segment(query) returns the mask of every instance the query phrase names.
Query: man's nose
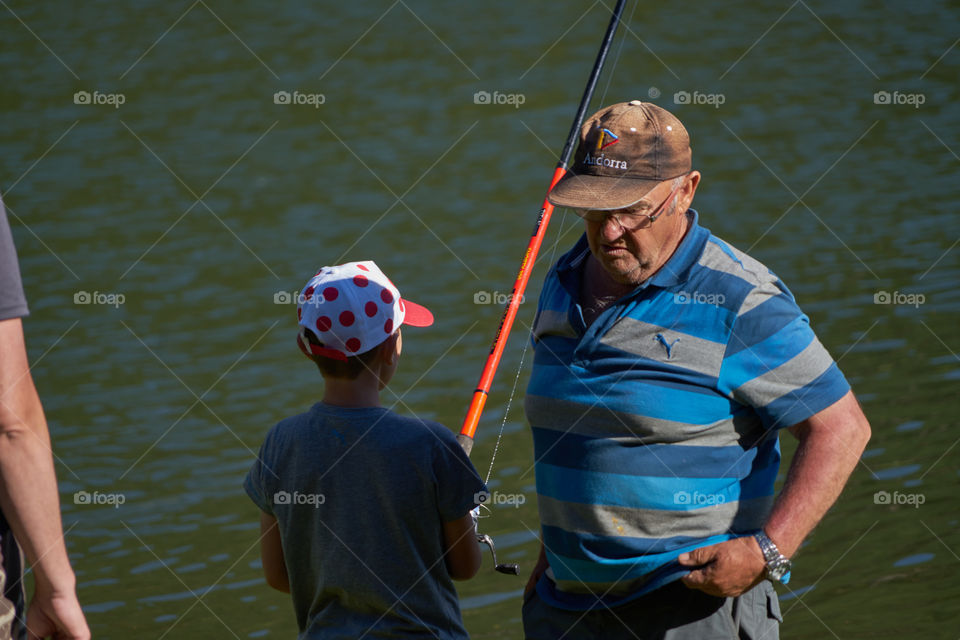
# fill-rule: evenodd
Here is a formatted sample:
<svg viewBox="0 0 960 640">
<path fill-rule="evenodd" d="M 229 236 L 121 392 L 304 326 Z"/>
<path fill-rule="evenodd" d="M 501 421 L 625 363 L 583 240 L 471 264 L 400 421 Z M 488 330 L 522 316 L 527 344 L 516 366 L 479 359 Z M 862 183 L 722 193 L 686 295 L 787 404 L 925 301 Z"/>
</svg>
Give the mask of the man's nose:
<svg viewBox="0 0 960 640">
<path fill-rule="evenodd" d="M 606 241 L 614 241 L 620 238 L 623 233 L 623 230 L 619 223 L 612 215 L 607 215 L 601 224 L 600 233 L 602 238 Z"/>
</svg>

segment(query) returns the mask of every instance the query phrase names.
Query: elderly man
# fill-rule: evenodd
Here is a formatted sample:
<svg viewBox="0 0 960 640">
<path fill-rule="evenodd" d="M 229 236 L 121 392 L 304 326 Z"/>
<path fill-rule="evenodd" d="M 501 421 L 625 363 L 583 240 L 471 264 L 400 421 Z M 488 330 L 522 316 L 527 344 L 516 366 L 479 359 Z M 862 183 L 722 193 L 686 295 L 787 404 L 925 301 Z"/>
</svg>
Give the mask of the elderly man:
<svg viewBox="0 0 960 640">
<path fill-rule="evenodd" d="M 585 236 L 551 268 L 542 291 L 533 330 L 535 360 L 524 407 L 534 436 L 536 477 L 543 547 L 524 597 L 523 615 L 526 638 L 777 638 L 781 611 L 770 581 L 788 582 L 793 555 L 839 494 L 869 438 L 870 427 L 841 372 L 816 337 L 787 287 L 767 267 L 701 228 L 692 203 L 701 175 L 692 169 L 688 133 L 676 117 L 655 105 L 635 101 L 603 108 L 584 124 L 572 171 L 549 193 L 552 204 L 573 208 L 585 221 Z M 780 459 L 778 432 L 785 427 L 800 441 L 780 495 L 773 497 Z"/>
</svg>

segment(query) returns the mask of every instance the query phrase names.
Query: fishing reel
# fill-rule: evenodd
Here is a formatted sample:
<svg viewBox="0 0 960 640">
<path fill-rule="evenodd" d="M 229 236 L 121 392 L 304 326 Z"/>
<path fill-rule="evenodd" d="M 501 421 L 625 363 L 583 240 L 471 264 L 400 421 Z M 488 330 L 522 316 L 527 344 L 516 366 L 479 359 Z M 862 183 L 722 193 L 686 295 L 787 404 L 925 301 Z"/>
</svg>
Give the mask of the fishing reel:
<svg viewBox="0 0 960 640">
<path fill-rule="evenodd" d="M 481 534 L 477 533 L 477 539 L 478 543 L 487 545 L 492 555 L 492 556 L 496 571 L 502 573 L 512 575 L 519 575 L 519 564 L 502 564 L 498 563 L 493 539 L 488 534 Z"/>
<path fill-rule="evenodd" d="M 485 544 L 489 549 L 492 556 L 496 571 L 502 573 L 510 575 L 519 575 L 519 564 L 500 564 L 497 559 L 494 541 L 488 534 L 480 534 L 478 530 L 478 525 L 480 517 L 480 510 L 483 509 L 489 511 L 489 508 L 481 504 L 472 512 L 474 519 L 474 528 L 478 544 Z"/>
</svg>

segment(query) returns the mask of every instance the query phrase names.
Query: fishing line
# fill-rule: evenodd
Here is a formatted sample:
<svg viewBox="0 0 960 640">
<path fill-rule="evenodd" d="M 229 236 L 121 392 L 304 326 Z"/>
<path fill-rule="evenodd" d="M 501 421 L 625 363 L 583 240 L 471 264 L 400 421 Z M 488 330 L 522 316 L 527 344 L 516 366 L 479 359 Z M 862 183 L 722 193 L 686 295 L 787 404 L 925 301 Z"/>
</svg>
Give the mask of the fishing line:
<svg viewBox="0 0 960 640">
<path fill-rule="evenodd" d="M 615 71 L 620 59 L 626 40 L 626 31 L 623 36 L 614 61 L 610 68 L 606 85 L 599 101 L 601 105 L 605 103 L 606 97 L 615 74 Z M 625 25 L 625 31 L 629 29 L 628 25 L 632 22 L 633 17 L 639 2 L 633 4 L 633 7 Z"/>
<path fill-rule="evenodd" d="M 511 392 L 505 408 L 504 415 L 491 458 L 486 478 L 484 482 L 488 483 L 492 474 L 495 459 L 499 450 L 504 430 L 515 395 L 526 352 L 529 345 L 529 340 L 525 340 L 520 360 Z"/>
<path fill-rule="evenodd" d="M 486 478 L 484 482 L 488 483 L 492 475 L 495 459 L 499 450 L 505 425 L 508 419 L 511 407 L 514 400 L 519 379 L 523 366 L 526 354 L 531 343 L 530 339 L 525 339 L 510 395 L 506 404 L 503 418 L 491 458 Z M 548 264 L 552 266 L 554 264 L 557 250 L 559 246 L 559 240 L 567 231 L 565 227 L 567 211 L 565 208 L 560 223 L 560 232 L 554 242 Z"/>
</svg>

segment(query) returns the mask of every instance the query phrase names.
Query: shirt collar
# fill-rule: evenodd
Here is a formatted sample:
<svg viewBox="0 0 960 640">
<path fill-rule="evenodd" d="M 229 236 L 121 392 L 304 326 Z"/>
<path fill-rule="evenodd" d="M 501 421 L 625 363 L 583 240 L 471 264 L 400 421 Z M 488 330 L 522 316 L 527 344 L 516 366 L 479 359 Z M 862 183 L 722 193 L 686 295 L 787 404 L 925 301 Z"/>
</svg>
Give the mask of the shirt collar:
<svg viewBox="0 0 960 640">
<path fill-rule="evenodd" d="M 698 212 L 690 207 L 686 213 L 690 222 L 688 230 L 670 259 L 652 276 L 638 286 L 636 290 L 641 290 L 650 285 L 667 288 L 684 283 L 689 277 L 690 271 L 699 259 L 710 234 L 709 230 L 698 225 Z M 578 277 L 590 253 L 586 234 L 583 234 L 571 250 L 562 256 L 557 262 L 557 271 L 562 280 L 567 280 L 573 275 L 565 272 L 573 271 Z"/>
</svg>

